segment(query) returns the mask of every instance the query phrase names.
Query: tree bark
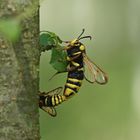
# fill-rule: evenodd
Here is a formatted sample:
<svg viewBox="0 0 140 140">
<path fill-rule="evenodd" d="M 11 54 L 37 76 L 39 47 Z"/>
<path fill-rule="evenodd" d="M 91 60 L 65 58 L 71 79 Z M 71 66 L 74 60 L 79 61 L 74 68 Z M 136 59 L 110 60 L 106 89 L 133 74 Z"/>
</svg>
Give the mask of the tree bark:
<svg viewBox="0 0 140 140">
<path fill-rule="evenodd" d="M 19 16 L 24 13 L 25 9 L 31 6 L 34 9 L 28 12 L 27 16 L 21 17 L 21 24 L 22 30 L 19 38 L 16 43 L 10 42 L 7 38 L 0 34 L 0 140 L 40 140 L 39 131 L 39 120 L 38 101 L 39 79 L 38 71 L 39 65 L 39 59 L 40 55 L 38 41 L 39 31 L 39 27 L 38 0 L 14 0 L 15 1 L 9 0 L 0 0 L 0 19 L 11 18 L 15 16 Z M 37 2 L 34 4 L 35 1 Z"/>
</svg>

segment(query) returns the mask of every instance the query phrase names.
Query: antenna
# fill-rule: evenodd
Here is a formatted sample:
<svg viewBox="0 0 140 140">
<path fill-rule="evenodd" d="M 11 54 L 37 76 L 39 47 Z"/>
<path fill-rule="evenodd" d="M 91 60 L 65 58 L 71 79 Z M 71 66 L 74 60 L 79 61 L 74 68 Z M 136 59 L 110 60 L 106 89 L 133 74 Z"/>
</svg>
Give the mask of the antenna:
<svg viewBox="0 0 140 140">
<path fill-rule="evenodd" d="M 82 29 L 82 33 L 79 35 L 77 39 L 79 40 L 81 36 L 82 36 L 85 31 L 85 29 Z"/>
<path fill-rule="evenodd" d="M 79 40 L 86 38 L 89 38 L 91 41 L 92 37 L 90 36 L 85 36 L 78 39 Z"/>
<path fill-rule="evenodd" d="M 91 41 L 92 37 L 90 36 L 85 36 L 81 37 L 85 31 L 85 29 L 83 29 L 82 32 L 77 39 L 80 40 L 85 38 L 89 38 Z"/>
</svg>

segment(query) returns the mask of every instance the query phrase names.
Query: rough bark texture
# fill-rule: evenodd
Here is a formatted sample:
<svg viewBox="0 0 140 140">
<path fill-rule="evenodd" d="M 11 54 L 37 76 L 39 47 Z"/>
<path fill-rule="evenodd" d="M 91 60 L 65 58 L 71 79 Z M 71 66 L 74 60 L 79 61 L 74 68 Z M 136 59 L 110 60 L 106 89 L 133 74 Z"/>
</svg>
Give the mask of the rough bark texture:
<svg viewBox="0 0 140 140">
<path fill-rule="evenodd" d="M 38 43 L 39 28 L 38 5 L 35 5 L 33 11 L 29 14 L 23 18 L 21 18 L 22 34 L 21 34 L 17 43 L 13 43 L 9 41 L 4 37 L 0 33 L 0 140 L 40 140 L 39 133 L 39 123 L 38 100 L 38 96 L 37 96 L 39 84 L 38 72 L 39 62 L 39 56 L 40 58 Z M 15 15 L 23 13 L 26 7 L 34 6 L 34 0 L 0 0 L 0 18 L 7 18 L 15 16 Z"/>
</svg>

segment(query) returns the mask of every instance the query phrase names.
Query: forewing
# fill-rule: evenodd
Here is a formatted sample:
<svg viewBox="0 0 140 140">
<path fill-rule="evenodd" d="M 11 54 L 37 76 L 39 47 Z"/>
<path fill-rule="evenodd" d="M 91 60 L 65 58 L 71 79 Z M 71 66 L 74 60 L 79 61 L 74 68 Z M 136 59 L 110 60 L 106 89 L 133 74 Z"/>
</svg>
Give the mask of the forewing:
<svg viewBox="0 0 140 140">
<path fill-rule="evenodd" d="M 57 113 L 54 107 L 50 107 L 42 106 L 41 109 L 48 113 L 50 115 L 54 117 L 58 114 Z"/>
<path fill-rule="evenodd" d="M 48 92 L 39 92 L 39 96 L 46 96 L 50 95 L 59 94 L 62 90 L 63 88 L 62 87 L 58 87 L 58 88 L 52 90 Z"/>
<path fill-rule="evenodd" d="M 104 73 L 106 72 L 104 72 L 94 63 L 89 59 L 85 53 L 83 53 L 84 68 L 85 71 L 84 72 L 85 78 L 88 82 L 92 83 L 96 82 L 100 84 L 104 84 L 108 82 L 107 81 L 108 79 L 106 74 Z"/>
</svg>

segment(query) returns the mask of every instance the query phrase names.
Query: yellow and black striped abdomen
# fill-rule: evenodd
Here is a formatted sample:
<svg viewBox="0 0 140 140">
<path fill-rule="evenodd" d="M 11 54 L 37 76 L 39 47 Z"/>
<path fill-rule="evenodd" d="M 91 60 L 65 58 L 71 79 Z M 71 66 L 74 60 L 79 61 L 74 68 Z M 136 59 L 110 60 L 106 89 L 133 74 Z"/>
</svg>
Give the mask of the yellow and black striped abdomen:
<svg viewBox="0 0 140 140">
<path fill-rule="evenodd" d="M 65 85 L 64 93 L 63 93 L 67 98 L 74 94 L 78 92 L 82 84 L 82 79 L 83 81 L 84 75 L 83 70 L 78 70 L 74 71 L 68 72 L 68 76 L 67 81 Z"/>
<path fill-rule="evenodd" d="M 48 95 L 45 100 L 45 106 L 52 107 L 54 107 L 60 104 L 65 101 L 66 97 L 65 99 L 65 96 L 57 94 L 53 94 L 55 95 Z"/>
</svg>

